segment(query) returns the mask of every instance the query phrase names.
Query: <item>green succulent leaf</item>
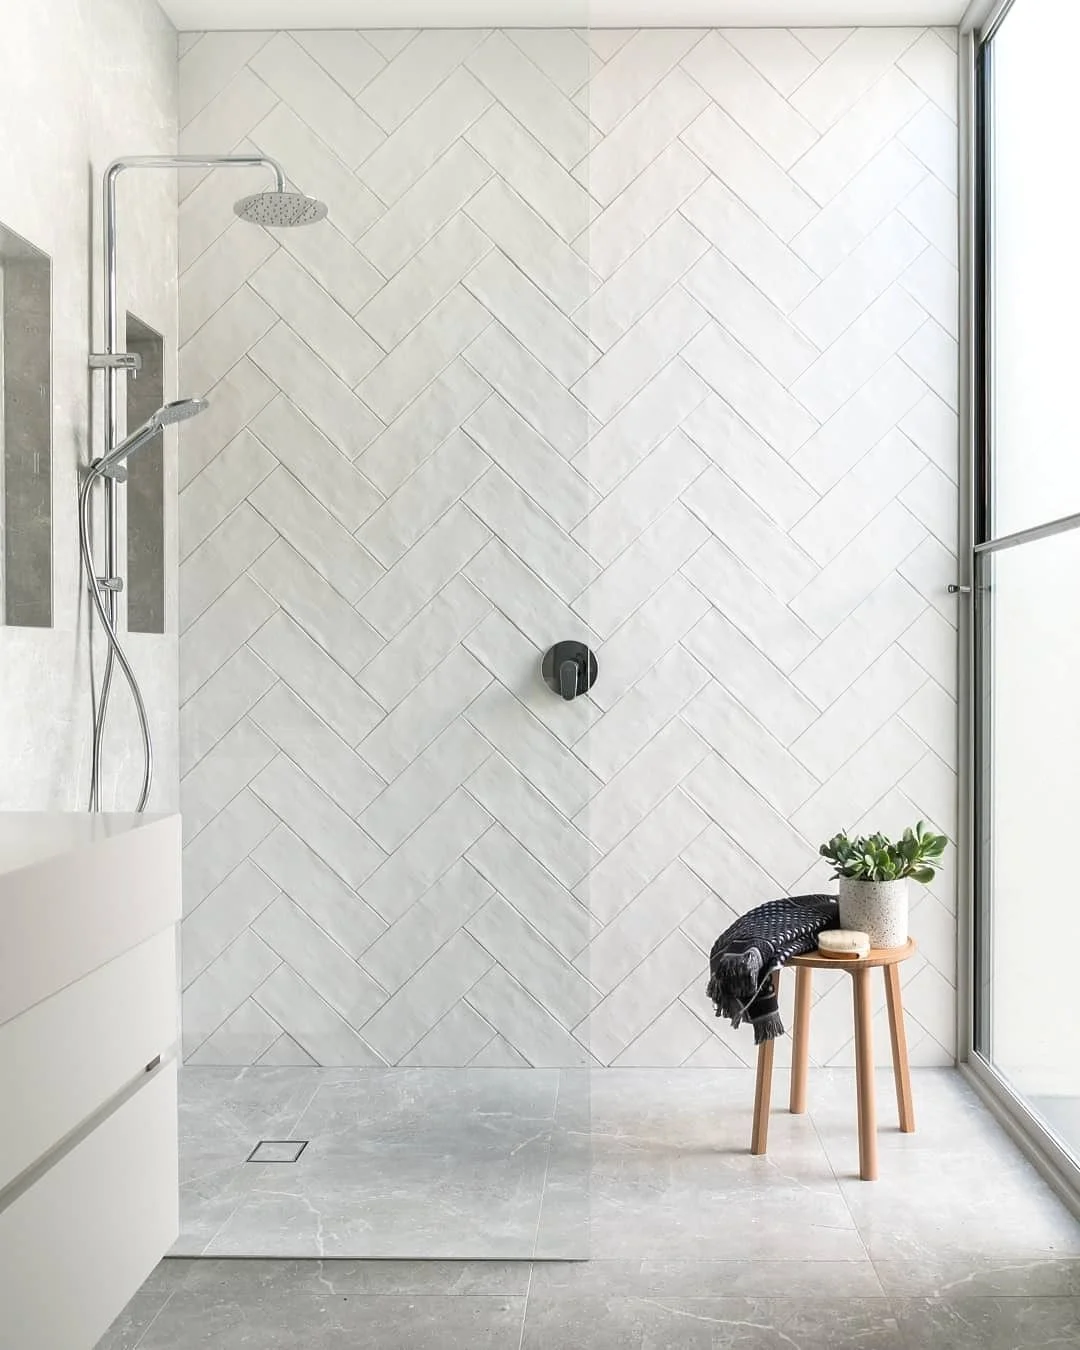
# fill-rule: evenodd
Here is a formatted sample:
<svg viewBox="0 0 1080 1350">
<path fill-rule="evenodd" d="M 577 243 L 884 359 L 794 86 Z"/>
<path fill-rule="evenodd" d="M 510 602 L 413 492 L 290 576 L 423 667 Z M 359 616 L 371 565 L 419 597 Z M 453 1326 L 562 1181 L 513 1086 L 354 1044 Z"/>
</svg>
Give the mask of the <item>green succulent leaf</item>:
<svg viewBox="0 0 1080 1350">
<path fill-rule="evenodd" d="M 909 877 L 924 884 L 932 880 L 948 842 L 945 836 L 933 834 L 921 820 L 915 826 L 906 828 L 898 841 L 893 841 L 879 831 L 871 835 L 852 837 L 841 831 L 819 847 L 819 854 L 833 864 L 833 875 L 837 877 L 858 878 L 874 881 L 890 881 Z"/>
</svg>

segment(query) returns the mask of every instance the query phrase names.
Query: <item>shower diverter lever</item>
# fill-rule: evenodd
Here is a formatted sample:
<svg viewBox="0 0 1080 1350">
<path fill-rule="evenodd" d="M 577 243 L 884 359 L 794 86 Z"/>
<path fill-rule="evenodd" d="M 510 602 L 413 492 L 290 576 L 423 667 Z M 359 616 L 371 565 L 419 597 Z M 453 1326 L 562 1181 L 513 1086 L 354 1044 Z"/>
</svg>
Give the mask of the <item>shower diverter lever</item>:
<svg viewBox="0 0 1080 1350">
<path fill-rule="evenodd" d="M 545 653 L 542 663 L 542 675 L 549 687 L 567 702 L 575 698 L 588 692 L 597 678 L 598 667 L 595 655 L 585 643 L 574 640 L 566 640 L 556 644 Z"/>
</svg>

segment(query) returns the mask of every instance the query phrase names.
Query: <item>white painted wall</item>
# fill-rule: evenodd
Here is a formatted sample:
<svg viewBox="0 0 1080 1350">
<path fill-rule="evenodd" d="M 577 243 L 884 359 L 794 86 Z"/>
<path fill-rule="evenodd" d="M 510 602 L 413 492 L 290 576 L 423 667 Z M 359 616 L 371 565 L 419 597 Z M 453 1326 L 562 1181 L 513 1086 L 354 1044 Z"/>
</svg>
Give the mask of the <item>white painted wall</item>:
<svg viewBox="0 0 1080 1350">
<path fill-rule="evenodd" d="M 234 220 L 231 198 L 255 185 L 201 182 L 181 202 L 181 376 L 192 387 L 210 383 L 214 412 L 185 428 L 181 508 L 181 715 L 186 837 L 185 1041 L 195 1062 L 737 1064 L 753 1058 L 752 1038 L 716 1024 L 704 995 L 707 949 L 735 911 L 825 882 L 815 846 L 844 825 L 897 830 L 922 816 L 955 833 L 956 495 L 956 33 L 915 30 L 561 31 L 186 33 L 181 40 L 182 147 L 257 148 L 280 156 L 297 186 L 329 201 L 329 221 L 275 240 Z M 912 898 L 919 955 L 904 970 L 914 1060 L 949 1063 L 955 1051 L 955 905 L 951 862 L 943 878 Z M 593 698 L 566 708 L 538 680 L 539 655 L 552 641 L 591 632 L 601 668 Z M 820 976 L 811 1051 L 820 1063 L 850 1063 L 852 1028 L 847 977 Z"/>
<path fill-rule="evenodd" d="M 81 591 L 76 528 L 77 468 L 97 452 L 90 436 L 91 407 L 100 418 L 100 375 L 91 383 L 87 368 L 91 329 L 101 341 L 100 182 L 104 167 L 119 154 L 176 149 L 176 34 L 156 4 L 141 0 L 43 0 L 6 7 L 0 57 L 0 123 L 6 128 L 0 166 L 0 220 L 51 255 L 53 284 L 53 554 L 54 626 L 49 631 L 0 627 L 0 806 L 6 809 L 85 808 L 89 766 L 89 653 L 86 598 Z M 166 336 L 168 397 L 175 388 L 176 318 L 176 188 L 167 175 L 126 177 L 120 190 L 120 314 L 129 308 Z M 157 767 L 152 809 L 177 805 L 176 474 L 174 438 L 166 442 L 167 633 L 163 636 L 132 635 L 127 648 L 143 685 L 154 731 Z M 129 698 L 120 681 L 112 703 L 103 806 L 133 807 L 142 771 L 136 725 Z"/>
</svg>

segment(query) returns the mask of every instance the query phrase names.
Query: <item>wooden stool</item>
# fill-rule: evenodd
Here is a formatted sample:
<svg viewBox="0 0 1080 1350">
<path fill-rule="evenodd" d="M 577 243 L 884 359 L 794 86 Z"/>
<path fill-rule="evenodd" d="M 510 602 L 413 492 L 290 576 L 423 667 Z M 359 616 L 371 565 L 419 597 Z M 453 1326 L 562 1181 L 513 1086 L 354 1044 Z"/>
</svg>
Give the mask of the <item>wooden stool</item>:
<svg viewBox="0 0 1080 1350">
<path fill-rule="evenodd" d="M 900 1130 L 910 1134 L 915 1128 L 906 1037 L 901 998 L 899 967 L 917 949 L 913 938 L 902 948 L 872 950 L 865 959 L 839 961 L 816 952 L 791 958 L 787 964 L 796 969 L 796 992 L 789 1110 L 797 1115 L 806 1111 L 809 1050 L 809 1025 L 812 996 L 812 973 L 814 969 L 842 970 L 852 976 L 853 986 L 860 1179 L 876 1181 L 878 1174 L 870 970 L 881 966 L 884 974 Z M 774 1039 L 759 1045 L 751 1154 L 766 1154 L 775 1043 Z"/>
</svg>

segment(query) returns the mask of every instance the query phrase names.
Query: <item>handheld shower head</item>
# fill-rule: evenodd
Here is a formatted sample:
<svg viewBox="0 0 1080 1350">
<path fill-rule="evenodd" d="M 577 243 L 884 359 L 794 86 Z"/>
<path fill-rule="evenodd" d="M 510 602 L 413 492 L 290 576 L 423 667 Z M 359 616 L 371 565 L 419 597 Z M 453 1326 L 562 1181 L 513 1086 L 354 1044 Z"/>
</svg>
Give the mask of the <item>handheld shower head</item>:
<svg viewBox="0 0 1080 1350">
<path fill-rule="evenodd" d="M 274 190 L 256 193 L 245 197 L 236 202 L 234 206 L 235 214 L 244 221 L 272 228 L 300 226 L 316 223 L 327 215 L 328 208 L 326 203 L 298 192 Z"/>
<path fill-rule="evenodd" d="M 126 461 L 135 453 L 151 442 L 162 428 L 191 418 L 201 413 L 209 406 L 207 400 L 200 398 L 187 398 L 170 402 L 158 410 L 141 426 L 127 436 L 110 452 L 98 462 L 98 469 L 103 475 L 121 481 L 126 478 Z"/>
</svg>

